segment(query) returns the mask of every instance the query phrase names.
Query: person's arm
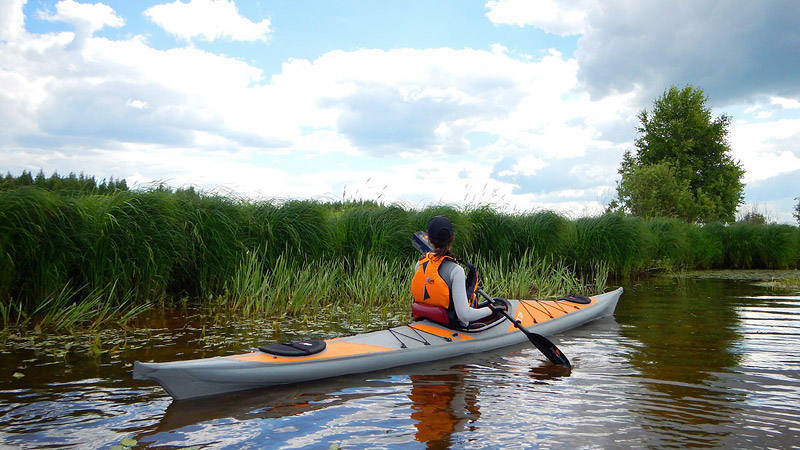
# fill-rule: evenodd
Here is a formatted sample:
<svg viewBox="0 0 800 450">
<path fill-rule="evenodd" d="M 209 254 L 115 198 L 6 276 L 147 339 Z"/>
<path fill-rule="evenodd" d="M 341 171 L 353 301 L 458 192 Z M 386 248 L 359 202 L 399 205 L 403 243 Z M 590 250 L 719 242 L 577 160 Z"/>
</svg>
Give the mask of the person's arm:
<svg viewBox="0 0 800 450">
<path fill-rule="evenodd" d="M 456 315 L 462 323 L 466 323 L 484 318 L 492 314 L 491 308 L 485 307 L 475 309 L 470 306 L 466 294 L 466 277 L 463 268 L 457 264 L 453 264 L 453 269 L 451 270 L 452 280 L 450 287 Z"/>
</svg>

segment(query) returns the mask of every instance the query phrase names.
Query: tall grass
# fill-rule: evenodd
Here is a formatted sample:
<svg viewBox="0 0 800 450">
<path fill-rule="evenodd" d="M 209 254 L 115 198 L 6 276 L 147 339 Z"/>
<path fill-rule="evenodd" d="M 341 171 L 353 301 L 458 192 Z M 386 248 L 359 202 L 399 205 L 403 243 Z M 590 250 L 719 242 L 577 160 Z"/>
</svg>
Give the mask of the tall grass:
<svg viewBox="0 0 800 450">
<path fill-rule="evenodd" d="M 334 304 L 378 306 L 408 301 L 407 284 L 417 254 L 410 244 L 411 232 L 425 228 L 428 219 L 436 214 L 449 216 L 457 233 L 453 252 L 467 260 L 480 262 L 487 288 L 497 294 L 524 297 L 539 293 L 558 295 L 578 290 L 611 277 L 627 276 L 657 268 L 795 268 L 800 257 L 800 231 L 795 226 L 749 223 L 695 225 L 672 219 L 642 219 L 616 214 L 570 219 L 550 211 L 510 214 L 487 206 L 460 208 L 449 205 L 430 205 L 422 210 L 362 201 L 334 202 L 310 201 L 253 201 L 229 195 L 203 194 L 190 189 L 173 192 L 159 185 L 144 191 L 113 191 L 106 194 L 65 195 L 28 186 L 0 191 L 0 317 L 4 327 L 37 313 L 39 322 L 65 322 L 70 327 L 91 326 L 90 314 L 103 315 L 98 303 L 109 305 L 113 314 L 151 304 L 165 304 L 180 298 L 217 302 L 227 310 L 249 314 L 288 313 Z M 580 285 L 570 284 L 577 277 Z"/>
<path fill-rule="evenodd" d="M 608 266 L 612 273 L 627 276 L 639 269 L 647 268 L 648 264 L 653 258 L 654 236 L 649 232 L 643 220 L 634 217 L 613 213 L 595 217 L 578 218 L 575 222 L 575 240 L 568 252 L 570 260 L 574 261 L 576 267 L 584 271 L 589 270 L 599 261 L 605 262 Z"/>
<path fill-rule="evenodd" d="M 530 253 L 525 253 L 521 258 L 514 260 L 507 257 L 492 261 L 479 258 L 477 262 L 479 266 L 483 268 L 480 272 L 486 286 L 490 286 L 493 291 L 491 295 L 520 299 L 536 297 L 543 298 L 573 294 L 591 295 L 605 290 L 608 273 L 608 266 L 602 263 L 597 263 L 583 276 L 576 273 L 573 268 L 564 262 L 545 258 L 541 259 L 533 257 Z"/>
</svg>

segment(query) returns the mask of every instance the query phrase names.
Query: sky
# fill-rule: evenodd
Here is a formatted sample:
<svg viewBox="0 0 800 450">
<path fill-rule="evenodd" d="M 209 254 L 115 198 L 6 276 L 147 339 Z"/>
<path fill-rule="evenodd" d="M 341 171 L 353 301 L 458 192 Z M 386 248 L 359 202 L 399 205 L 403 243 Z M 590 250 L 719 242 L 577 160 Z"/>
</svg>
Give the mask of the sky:
<svg viewBox="0 0 800 450">
<path fill-rule="evenodd" d="M 791 214 L 800 191 L 800 3 L 795 0 L 567 0 L 359 0 L 136 0 L 75 1 L 0 0 L 0 171 L 17 175 L 24 171 L 122 178 L 135 188 L 159 183 L 257 199 L 374 200 L 414 207 L 445 203 L 460 206 L 490 205 L 508 212 L 554 210 L 571 218 L 599 214 L 614 197 L 622 153 L 633 149 L 638 114 L 671 86 L 702 88 L 714 116 L 731 116 L 730 153 L 745 168 L 745 211 L 755 210 L 778 222 L 795 223 Z"/>
</svg>

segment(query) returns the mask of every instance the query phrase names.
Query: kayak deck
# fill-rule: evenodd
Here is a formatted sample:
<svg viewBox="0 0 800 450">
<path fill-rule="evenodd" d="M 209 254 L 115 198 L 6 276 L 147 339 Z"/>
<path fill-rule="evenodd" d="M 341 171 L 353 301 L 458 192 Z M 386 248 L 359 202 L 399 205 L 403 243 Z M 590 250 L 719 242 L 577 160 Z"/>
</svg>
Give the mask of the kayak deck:
<svg viewBox="0 0 800 450">
<path fill-rule="evenodd" d="M 527 338 L 507 319 L 501 318 L 477 329 L 454 330 L 428 320 L 415 321 L 407 325 L 356 335 L 325 340 L 325 349 L 318 353 L 302 356 L 283 356 L 257 351 L 242 354 L 185 361 L 154 363 L 135 362 L 133 374 L 134 379 L 157 381 L 174 399 L 179 400 L 271 386 L 366 372 L 491 350 L 524 342 Z M 509 300 L 509 313 L 530 331 L 549 336 L 613 313 L 623 288 L 619 289 L 592 297 L 587 305 L 561 300 Z"/>
</svg>

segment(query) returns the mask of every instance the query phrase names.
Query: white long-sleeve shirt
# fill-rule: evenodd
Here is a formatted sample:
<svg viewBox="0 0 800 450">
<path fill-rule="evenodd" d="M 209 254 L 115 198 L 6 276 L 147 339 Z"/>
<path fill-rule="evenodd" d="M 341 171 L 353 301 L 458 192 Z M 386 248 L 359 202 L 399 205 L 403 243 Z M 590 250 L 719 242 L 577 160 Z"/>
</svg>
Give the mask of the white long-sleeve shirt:
<svg viewBox="0 0 800 450">
<path fill-rule="evenodd" d="M 447 284 L 450 291 L 453 304 L 456 316 L 463 326 L 467 326 L 470 322 L 478 320 L 493 314 L 490 307 L 475 308 L 471 307 L 466 295 L 466 276 L 463 268 L 458 264 L 449 259 L 445 259 L 439 267 L 439 275 Z M 419 264 L 417 261 L 414 273 L 418 270 Z"/>
</svg>

